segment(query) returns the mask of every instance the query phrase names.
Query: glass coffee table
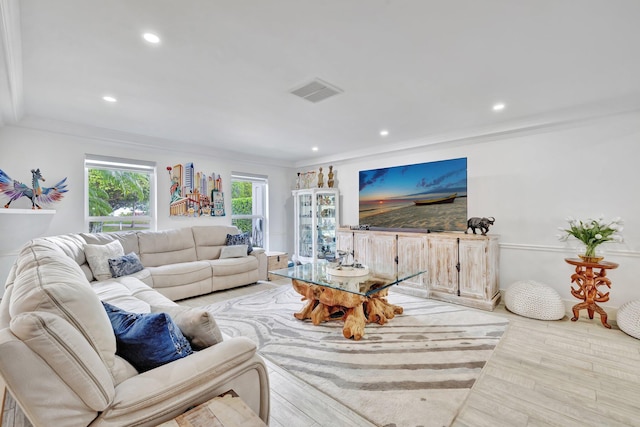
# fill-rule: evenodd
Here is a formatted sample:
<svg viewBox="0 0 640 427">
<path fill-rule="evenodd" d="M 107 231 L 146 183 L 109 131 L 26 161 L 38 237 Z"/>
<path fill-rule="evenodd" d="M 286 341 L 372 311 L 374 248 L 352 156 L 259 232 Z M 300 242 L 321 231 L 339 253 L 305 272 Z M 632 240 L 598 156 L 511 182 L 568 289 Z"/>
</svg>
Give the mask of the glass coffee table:
<svg viewBox="0 0 640 427">
<path fill-rule="evenodd" d="M 403 308 L 388 302 L 386 298 L 390 287 L 403 281 L 419 275 L 426 271 L 419 271 L 388 274 L 376 274 L 375 271 L 385 271 L 369 267 L 357 268 L 349 267 L 338 270 L 331 268 L 327 262 L 315 262 L 272 271 L 269 273 L 291 279 L 294 290 L 303 296 L 307 302 L 300 312 L 293 314 L 298 320 L 310 319 L 314 325 L 331 320 L 344 320 L 343 334 L 345 338 L 362 339 L 366 323 L 376 323 L 383 325 L 397 314 L 402 314 Z"/>
</svg>

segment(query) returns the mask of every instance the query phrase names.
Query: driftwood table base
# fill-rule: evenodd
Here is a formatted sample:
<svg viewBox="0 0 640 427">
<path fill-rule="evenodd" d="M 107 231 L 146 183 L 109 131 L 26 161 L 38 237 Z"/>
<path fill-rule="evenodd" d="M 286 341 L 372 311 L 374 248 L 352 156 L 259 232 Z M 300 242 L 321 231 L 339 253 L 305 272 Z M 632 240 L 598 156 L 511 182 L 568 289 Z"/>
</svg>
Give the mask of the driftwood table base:
<svg viewBox="0 0 640 427">
<path fill-rule="evenodd" d="M 303 296 L 302 300 L 307 302 L 300 312 L 293 314 L 298 320 L 310 319 L 315 326 L 323 322 L 331 320 L 344 320 L 343 337 L 359 340 L 364 336 L 364 328 L 367 323 L 376 323 L 383 325 L 397 314 L 403 314 L 403 308 L 386 301 L 388 289 L 384 289 L 368 297 L 340 290 L 308 283 L 296 279 L 292 279 L 293 288 Z"/>
</svg>

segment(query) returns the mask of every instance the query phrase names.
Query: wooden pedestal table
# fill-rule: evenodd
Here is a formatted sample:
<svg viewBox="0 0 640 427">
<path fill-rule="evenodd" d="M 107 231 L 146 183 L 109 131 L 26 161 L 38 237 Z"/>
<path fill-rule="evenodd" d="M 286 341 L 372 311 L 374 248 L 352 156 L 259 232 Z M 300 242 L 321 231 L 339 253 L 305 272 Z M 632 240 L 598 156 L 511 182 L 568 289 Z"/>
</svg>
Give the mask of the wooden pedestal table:
<svg viewBox="0 0 640 427">
<path fill-rule="evenodd" d="M 345 338 L 352 338 L 359 341 L 364 335 L 364 330 L 366 323 L 376 323 L 383 325 L 397 314 L 403 314 L 403 308 L 387 302 L 388 287 L 367 296 L 319 285 L 313 284 L 297 279 L 292 279 L 292 286 L 307 302 L 301 311 L 293 315 L 300 320 L 310 319 L 314 325 L 330 320 L 344 320 L 343 334 Z"/>
<path fill-rule="evenodd" d="M 618 268 L 618 264 L 610 262 L 601 262 L 597 263 L 589 262 L 585 262 L 579 259 L 567 258 L 565 260 L 568 264 L 576 266 L 575 272 L 571 277 L 571 283 L 575 283 L 579 286 L 578 290 L 571 286 L 571 294 L 575 297 L 584 301 L 573 306 L 572 310 L 574 317 L 570 320 L 577 321 L 579 317 L 579 311 L 586 308 L 590 319 L 593 319 L 594 311 L 600 315 L 601 322 L 605 327 L 610 329 L 611 327 L 607 322 L 607 313 L 596 303 L 600 302 L 605 302 L 609 300 L 609 292 L 604 293 L 597 288 L 603 285 L 611 289 L 611 283 L 610 279 L 606 277 L 606 270 Z"/>
</svg>

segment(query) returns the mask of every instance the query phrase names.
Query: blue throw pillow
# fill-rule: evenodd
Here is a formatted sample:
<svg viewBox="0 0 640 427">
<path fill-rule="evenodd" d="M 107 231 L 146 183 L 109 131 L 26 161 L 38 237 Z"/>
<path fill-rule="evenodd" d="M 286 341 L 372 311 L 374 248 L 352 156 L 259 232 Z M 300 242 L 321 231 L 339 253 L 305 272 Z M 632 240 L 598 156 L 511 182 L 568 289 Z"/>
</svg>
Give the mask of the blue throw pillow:
<svg viewBox="0 0 640 427">
<path fill-rule="evenodd" d="M 135 273 L 144 269 L 137 255 L 133 252 L 118 258 L 112 258 L 108 259 L 109 268 L 113 278 L 115 278 Z"/>
<path fill-rule="evenodd" d="M 247 245 L 247 255 L 253 251 L 251 240 L 249 233 L 243 233 L 234 235 L 227 234 L 226 243 L 227 246 L 242 245 Z"/>
<path fill-rule="evenodd" d="M 130 313 L 107 303 L 102 302 L 109 317 L 116 337 L 117 349 L 116 353 L 134 366 L 138 372 L 143 372 L 184 357 L 194 353 L 191 346 L 180 330 L 167 313 Z"/>
</svg>

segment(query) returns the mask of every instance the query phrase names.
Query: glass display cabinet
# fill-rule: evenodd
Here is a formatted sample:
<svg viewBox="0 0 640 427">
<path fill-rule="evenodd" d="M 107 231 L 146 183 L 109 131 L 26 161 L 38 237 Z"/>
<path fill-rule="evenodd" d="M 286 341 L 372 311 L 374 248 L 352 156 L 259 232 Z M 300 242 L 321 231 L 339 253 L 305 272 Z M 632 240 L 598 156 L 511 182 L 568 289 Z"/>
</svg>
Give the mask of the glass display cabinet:
<svg viewBox="0 0 640 427">
<path fill-rule="evenodd" d="M 293 190 L 294 202 L 295 234 L 295 252 L 293 260 L 303 263 L 308 263 L 325 258 L 328 254 L 335 255 L 336 247 L 336 232 L 339 225 L 339 189 L 312 188 L 308 189 Z"/>
</svg>

